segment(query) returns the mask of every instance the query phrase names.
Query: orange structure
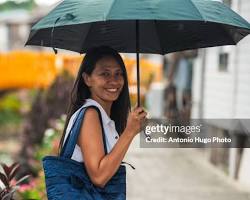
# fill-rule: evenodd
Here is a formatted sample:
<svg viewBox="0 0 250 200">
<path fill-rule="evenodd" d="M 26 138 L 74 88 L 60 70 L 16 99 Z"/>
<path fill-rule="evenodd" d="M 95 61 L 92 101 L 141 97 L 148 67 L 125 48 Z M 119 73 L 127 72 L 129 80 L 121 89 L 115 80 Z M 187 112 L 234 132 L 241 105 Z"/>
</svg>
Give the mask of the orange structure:
<svg viewBox="0 0 250 200">
<path fill-rule="evenodd" d="M 84 57 L 80 55 L 76 55 L 62 54 L 56 55 L 53 53 L 43 52 L 21 51 L 14 51 L 7 53 L 0 53 L 0 89 L 23 88 L 45 88 L 49 86 L 54 80 L 61 71 L 66 70 L 70 72 L 74 76 L 76 75 L 83 58 Z M 162 75 L 162 70 L 161 66 L 154 64 L 149 61 L 145 59 L 140 59 L 141 73 L 141 83 L 142 91 L 148 88 L 149 84 L 156 81 L 161 81 Z M 135 59 L 123 57 L 128 74 L 129 84 L 131 87 L 136 86 L 136 63 Z"/>
<path fill-rule="evenodd" d="M 55 60 L 55 56 L 51 53 L 40 52 L 40 53 L 21 51 L 16 51 L 8 53 L 0 54 L 0 89 L 23 88 L 45 88 L 49 86 L 53 81 L 57 75 L 58 70 L 56 69 Z"/>
</svg>

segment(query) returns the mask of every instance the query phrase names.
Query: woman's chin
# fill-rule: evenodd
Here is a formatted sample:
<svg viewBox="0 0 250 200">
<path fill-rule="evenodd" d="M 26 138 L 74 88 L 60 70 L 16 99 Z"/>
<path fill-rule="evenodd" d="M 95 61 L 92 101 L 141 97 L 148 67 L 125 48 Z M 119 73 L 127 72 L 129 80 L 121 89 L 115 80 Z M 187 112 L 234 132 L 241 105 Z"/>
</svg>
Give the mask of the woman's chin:
<svg viewBox="0 0 250 200">
<path fill-rule="evenodd" d="M 120 95 L 107 95 L 107 97 L 106 95 L 104 99 L 107 101 L 112 102 L 117 100 L 119 96 Z"/>
</svg>

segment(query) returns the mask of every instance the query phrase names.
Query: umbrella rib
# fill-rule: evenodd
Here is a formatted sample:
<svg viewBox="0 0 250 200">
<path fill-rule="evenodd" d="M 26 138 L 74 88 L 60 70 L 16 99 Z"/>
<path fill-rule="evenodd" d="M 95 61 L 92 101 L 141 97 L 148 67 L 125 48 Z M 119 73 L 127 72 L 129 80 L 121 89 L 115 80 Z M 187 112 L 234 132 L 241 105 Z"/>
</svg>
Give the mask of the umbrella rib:
<svg viewBox="0 0 250 200">
<path fill-rule="evenodd" d="M 80 53 L 83 53 L 83 47 L 85 43 L 86 39 L 87 38 L 89 34 L 91 29 L 92 29 L 92 24 L 94 23 L 91 23 L 89 29 L 88 28 L 88 33 L 87 33 L 85 38 L 84 38 L 80 49 Z"/>
<path fill-rule="evenodd" d="M 235 46 L 237 43 L 238 42 L 234 41 L 234 38 L 229 34 L 227 30 L 226 30 L 224 25 L 222 25 L 222 29 L 223 31 L 226 35 L 233 43 Z"/>
<path fill-rule="evenodd" d="M 204 21 L 207 21 L 205 17 L 202 15 L 200 11 L 196 6 L 193 1 L 194 0 L 190 0 L 190 1 L 193 6 L 198 12 L 201 17 Z"/>
<path fill-rule="evenodd" d="M 83 39 L 83 40 L 80 51 L 81 51 L 82 54 L 84 52 L 82 50 L 87 37 L 88 37 L 89 33 L 92 28 L 92 22 L 88 31 L 88 35 L 87 33 L 85 39 Z M 103 21 L 105 22 L 108 18 L 109 14 L 113 7 L 114 3 L 116 0 L 113 0 L 108 12 L 106 16 L 104 14 L 104 18 Z"/>
<path fill-rule="evenodd" d="M 117 0 L 113 0 L 108 12 L 106 18 L 107 19 L 110 13 L 110 12 L 112 9 L 114 5 L 114 2 Z"/>
<path fill-rule="evenodd" d="M 156 33 L 158 37 L 159 43 L 159 45 L 161 49 L 162 54 L 163 56 L 164 52 L 161 44 L 161 39 L 159 35 L 158 34 L 157 20 L 154 20 L 155 27 L 157 31 L 157 33 Z"/>
</svg>

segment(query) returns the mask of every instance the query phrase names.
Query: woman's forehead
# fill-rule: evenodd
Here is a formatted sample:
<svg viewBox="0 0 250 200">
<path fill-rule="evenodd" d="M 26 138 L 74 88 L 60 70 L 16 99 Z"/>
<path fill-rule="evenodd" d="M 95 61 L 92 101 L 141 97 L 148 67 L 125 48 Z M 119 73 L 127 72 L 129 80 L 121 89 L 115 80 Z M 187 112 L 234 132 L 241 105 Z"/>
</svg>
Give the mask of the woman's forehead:
<svg viewBox="0 0 250 200">
<path fill-rule="evenodd" d="M 96 62 L 96 66 L 95 66 L 98 70 L 98 68 L 101 69 L 121 69 L 121 67 L 119 63 L 118 63 L 116 59 L 111 56 L 106 56 L 102 58 Z"/>
</svg>

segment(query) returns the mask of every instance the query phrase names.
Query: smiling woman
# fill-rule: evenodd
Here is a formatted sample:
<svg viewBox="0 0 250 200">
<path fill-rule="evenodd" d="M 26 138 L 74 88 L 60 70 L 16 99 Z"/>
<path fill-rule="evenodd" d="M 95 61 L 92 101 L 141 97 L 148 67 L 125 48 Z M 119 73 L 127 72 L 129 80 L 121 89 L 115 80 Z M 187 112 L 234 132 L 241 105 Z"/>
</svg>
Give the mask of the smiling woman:
<svg viewBox="0 0 250 200">
<path fill-rule="evenodd" d="M 142 123 L 144 123 L 147 114 L 140 106 L 130 111 L 130 104 L 127 73 L 123 60 L 117 51 L 107 46 L 102 46 L 93 48 L 88 50 L 82 62 L 72 90 L 70 103 L 66 122 L 62 138 L 60 144 L 60 156 L 56 160 L 46 156 L 43 160 L 48 198 L 50 200 L 86 199 L 93 200 L 126 200 L 126 172 L 124 164 L 123 159 L 134 137 L 140 132 Z"/>
</svg>

